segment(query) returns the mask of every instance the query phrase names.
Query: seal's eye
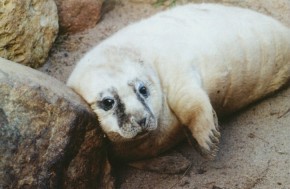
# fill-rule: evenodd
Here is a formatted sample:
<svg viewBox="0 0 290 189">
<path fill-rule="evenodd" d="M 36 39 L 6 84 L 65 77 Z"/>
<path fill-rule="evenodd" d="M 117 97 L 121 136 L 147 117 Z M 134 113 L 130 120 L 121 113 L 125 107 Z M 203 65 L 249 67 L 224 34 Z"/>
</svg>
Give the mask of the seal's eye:
<svg viewBox="0 0 290 189">
<path fill-rule="evenodd" d="M 147 88 L 144 86 L 140 86 L 139 88 L 139 92 L 143 97 L 147 98 L 149 96 Z"/>
<path fill-rule="evenodd" d="M 115 102 L 114 99 L 108 98 L 104 98 L 106 99 L 103 99 L 100 103 L 101 108 L 105 110 L 106 111 L 107 111 L 113 108 Z"/>
</svg>

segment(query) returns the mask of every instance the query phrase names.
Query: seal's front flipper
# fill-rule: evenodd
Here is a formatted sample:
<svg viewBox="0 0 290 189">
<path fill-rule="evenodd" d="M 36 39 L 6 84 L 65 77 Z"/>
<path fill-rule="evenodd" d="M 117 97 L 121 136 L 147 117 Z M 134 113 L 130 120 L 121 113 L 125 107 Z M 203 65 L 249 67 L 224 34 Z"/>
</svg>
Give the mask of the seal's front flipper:
<svg viewBox="0 0 290 189">
<path fill-rule="evenodd" d="M 135 168 L 143 170 L 155 172 L 165 174 L 177 174 L 186 172 L 186 170 L 190 168 L 191 164 L 192 163 L 181 154 L 175 151 L 168 154 L 166 154 L 153 158 L 145 160 L 137 161 L 130 163 L 129 165 Z"/>
<path fill-rule="evenodd" d="M 218 151 L 218 147 L 220 135 L 218 125 L 217 117 L 214 111 L 207 93 L 202 87 L 200 82 L 195 78 L 199 77 L 192 77 L 190 74 L 186 75 L 184 73 L 183 77 L 179 78 L 179 82 L 175 85 L 172 84 L 169 88 L 168 98 L 169 106 L 176 116 L 181 123 L 181 124 L 185 126 L 186 130 L 190 131 L 188 135 L 187 135 L 192 144 L 195 140 L 199 151 L 205 158 L 213 159 Z"/>
<path fill-rule="evenodd" d="M 207 143 L 208 147 L 201 146 L 193 136 L 191 131 L 188 127 L 184 127 L 184 132 L 190 145 L 191 145 L 204 157 L 208 159 L 213 159 L 218 151 L 219 139 L 220 138 L 219 127 L 217 117 L 215 112 L 213 109 L 213 115 L 215 126 L 216 129 L 211 130 L 211 132 L 209 136 L 208 141 Z"/>
</svg>

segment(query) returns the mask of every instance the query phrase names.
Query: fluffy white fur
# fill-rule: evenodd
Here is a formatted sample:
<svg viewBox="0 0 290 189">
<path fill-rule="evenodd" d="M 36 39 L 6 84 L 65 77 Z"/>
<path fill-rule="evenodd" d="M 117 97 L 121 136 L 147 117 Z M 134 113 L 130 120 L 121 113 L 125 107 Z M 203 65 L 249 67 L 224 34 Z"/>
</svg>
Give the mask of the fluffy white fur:
<svg viewBox="0 0 290 189">
<path fill-rule="evenodd" d="M 82 58 L 71 75 L 67 84 L 83 97 L 92 107 L 100 120 L 102 128 L 112 141 L 114 153 L 120 157 L 132 159 L 153 156 L 171 147 L 183 138 L 182 127 L 185 126 L 197 143 L 202 153 L 208 156 L 214 156 L 219 139 L 217 120 L 214 110 L 220 115 L 231 113 L 276 90 L 288 81 L 290 76 L 290 30 L 272 18 L 246 9 L 210 4 L 190 4 L 171 9 L 131 25 L 121 30 L 95 47 Z M 111 87 L 117 93 L 126 108 L 125 113 L 133 119 L 121 130 L 113 111 L 104 111 L 95 104 L 106 96 L 112 97 Z M 148 88 L 150 94 L 148 98 L 143 99 L 149 108 L 145 111 L 133 90 L 138 90 L 138 85 L 144 85 Z M 148 117 L 148 111 L 154 114 L 147 128 L 143 128 L 136 122 L 144 117 Z M 138 133 L 144 132 L 144 130 L 148 133 L 138 138 Z"/>
</svg>

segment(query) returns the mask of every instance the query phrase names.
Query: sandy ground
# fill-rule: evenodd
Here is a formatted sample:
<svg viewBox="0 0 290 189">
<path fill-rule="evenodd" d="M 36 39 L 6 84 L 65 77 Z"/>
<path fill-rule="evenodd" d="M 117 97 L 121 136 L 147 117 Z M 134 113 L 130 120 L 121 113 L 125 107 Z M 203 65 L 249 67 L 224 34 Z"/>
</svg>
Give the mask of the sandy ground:
<svg viewBox="0 0 290 189">
<path fill-rule="evenodd" d="M 236 114 L 220 122 L 222 136 L 219 153 L 214 161 L 207 161 L 200 157 L 191 146 L 185 143 L 178 146 L 175 150 L 191 161 L 192 164 L 189 169 L 180 174 L 161 174 L 125 167 L 119 170 L 117 177 L 117 188 L 127 189 L 144 188 L 168 189 L 172 188 L 209 189 L 232 189 L 236 188 L 247 189 L 253 188 L 258 189 L 290 189 L 290 86 L 268 98 L 255 104 Z M 64 82 L 65 82 L 76 63 L 84 53 L 119 29 L 135 21 L 153 14 L 166 8 L 162 6 L 157 7 L 147 4 L 116 3 L 115 9 L 106 14 L 101 22 L 94 28 L 78 34 L 67 36 L 60 36 L 54 45 L 47 63 L 40 70 Z M 290 0 L 282 0 L 276 1 L 272 0 L 256 1 L 236 1 L 232 4 L 249 7 L 273 16 L 290 26 Z M 227 1 L 218 1 L 224 3 Z"/>
</svg>

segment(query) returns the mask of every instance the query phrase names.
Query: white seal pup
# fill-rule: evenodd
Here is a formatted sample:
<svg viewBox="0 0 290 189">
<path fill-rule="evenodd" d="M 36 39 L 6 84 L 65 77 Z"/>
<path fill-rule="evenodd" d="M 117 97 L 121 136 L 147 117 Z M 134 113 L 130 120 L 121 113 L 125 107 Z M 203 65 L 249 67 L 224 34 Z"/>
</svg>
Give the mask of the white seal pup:
<svg viewBox="0 0 290 189">
<path fill-rule="evenodd" d="M 289 81 L 290 73 L 290 33 L 289 29 L 273 18 L 250 10 L 213 4 L 188 4 L 165 11 L 124 28 L 95 47 L 84 56 L 77 65 L 66 84 L 83 97 L 92 108 L 98 117 L 101 127 L 111 141 L 112 145 L 111 149 L 115 156 L 121 159 L 137 159 L 154 156 L 170 148 L 184 138 L 183 128 L 190 132 L 190 138 L 195 140 L 202 154 L 208 157 L 213 157 L 216 153 L 220 135 L 215 110 L 219 116 L 229 114 L 278 89 Z"/>
</svg>

